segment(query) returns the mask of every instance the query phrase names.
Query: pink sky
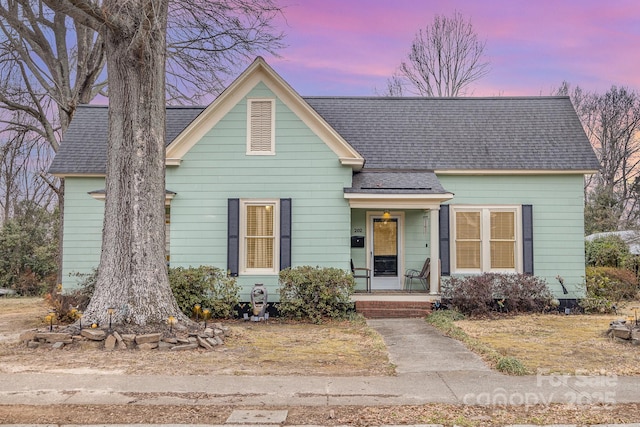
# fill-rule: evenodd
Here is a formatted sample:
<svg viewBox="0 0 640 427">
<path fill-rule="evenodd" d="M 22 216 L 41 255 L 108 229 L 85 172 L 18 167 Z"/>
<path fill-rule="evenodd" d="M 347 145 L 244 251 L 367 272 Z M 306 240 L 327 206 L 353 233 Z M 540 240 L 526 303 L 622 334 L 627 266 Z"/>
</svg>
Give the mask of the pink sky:
<svg viewBox="0 0 640 427">
<path fill-rule="evenodd" d="M 418 29 L 431 23 L 435 14 L 451 15 L 456 9 L 471 21 L 480 39 L 486 40 L 486 52 L 491 69 L 488 75 L 472 85 L 469 96 L 548 95 L 565 80 L 588 91 L 606 92 L 612 85 L 626 86 L 640 92 L 640 1 L 634 0 L 338 0 L 281 0 L 286 7 L 281 27 L 287 35 L 285 42 L 288 46 L 280 52 L 281 58 L 266 57 L 267 61 L 302 95 L 375 95 L 376 88 L 381 91 L 386 87 L 386 80 L 405 57 Z"/>
</svg>

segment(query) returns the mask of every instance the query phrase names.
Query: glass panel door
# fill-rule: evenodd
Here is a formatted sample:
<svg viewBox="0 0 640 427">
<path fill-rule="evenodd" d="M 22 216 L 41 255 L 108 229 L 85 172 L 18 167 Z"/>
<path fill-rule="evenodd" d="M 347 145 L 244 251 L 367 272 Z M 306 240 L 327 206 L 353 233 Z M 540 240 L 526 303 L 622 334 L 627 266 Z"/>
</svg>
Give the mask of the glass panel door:
<svg viewBox="0 0 640 427">
<path fill-rule="evenodd" d="M 379 218 L 373 218 L 372 230 L 373 232 L 372 244 L 373 268 L 372 289 L 383 290 L 391 290 L 400 289 L 399 271 L 398 222 L 398 218 Z"/>
</svg>

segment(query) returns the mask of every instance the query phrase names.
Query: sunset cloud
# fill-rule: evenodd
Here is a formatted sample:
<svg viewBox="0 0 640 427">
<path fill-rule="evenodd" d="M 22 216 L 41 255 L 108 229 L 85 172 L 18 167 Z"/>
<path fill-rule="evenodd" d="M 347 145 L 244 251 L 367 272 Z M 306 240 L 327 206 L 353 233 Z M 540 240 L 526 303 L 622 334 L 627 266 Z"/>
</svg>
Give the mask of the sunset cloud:
<svg viewBox="0 0 640 427">
<path fill-rule="evenodd" d="M 535 2 L 518 0 L 478 1 L 472 0 L 298 0 L 285 8 L 286 23 L 282 23 L 288 47 L 280 52 L 281 58 L 266 58 L 302 95 L 374 95 L 376 87 L 381 90 L 407 53 L 413 38 L 418 30 L 431 22 L 436 14 L 450 15 L 456 10 L 471 20 L 479 37 L 486 42 L 486 52 L 492 67 L 489 75 L 474 84 L 471 92 L 475 96 L 548 94 L 566 80 L 587 90 L 605 91 L 612 85 L 624 85 L 640 91 L 640 3 L 633 0 L 616 0 L 605 3 L 599 0 L 539 0 Z"/>
</svg>

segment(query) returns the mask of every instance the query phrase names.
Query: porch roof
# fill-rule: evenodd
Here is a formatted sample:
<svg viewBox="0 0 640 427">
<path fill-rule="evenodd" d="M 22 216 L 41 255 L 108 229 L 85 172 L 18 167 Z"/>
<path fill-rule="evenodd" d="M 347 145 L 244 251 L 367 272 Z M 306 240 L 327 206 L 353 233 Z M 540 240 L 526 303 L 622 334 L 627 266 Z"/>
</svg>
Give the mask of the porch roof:
<svg viewBox="0 0 640 427">
<path fill-rule="evenodd" d="M 366 169 L 353 175 L 352 187 L 344 189 L 345 193 L 391 194 L 445 194 L 449 193 L 443 187 L 433 171 L 417 170 L 376 170 Z"/>
<path fill-rule="evenodd" d="M 366 169 L 353 175 L 352 187 L 344 189 L 344 197 L 349 200 L 350 206 L 354 208 L 400 209 L 438 209 L 441 203 L 453 199 L 453 194 L 444 189 L 433 171 L 423 170 L 374 170 Z"/>
</svg>

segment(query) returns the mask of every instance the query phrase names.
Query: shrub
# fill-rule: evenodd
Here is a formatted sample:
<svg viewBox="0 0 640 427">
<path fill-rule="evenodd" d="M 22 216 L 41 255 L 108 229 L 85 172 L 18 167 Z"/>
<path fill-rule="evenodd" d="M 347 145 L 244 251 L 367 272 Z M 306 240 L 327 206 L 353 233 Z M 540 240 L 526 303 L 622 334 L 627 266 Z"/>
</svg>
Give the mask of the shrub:
<svg viewBox="0 0 640 427">
<path fill-rule="evenodd" d="M 25 296 L 39 296 L 45 294 L 48 288 L 55 288 L 57 267 L 57 231 L 58 217 L 57 213 L 51 213 L 31 202 L 25 201 L 16 205 L 15 216 L 4 223 L 0 228 L 0 286 L 15 290 L 17 294 Z"/>
<path fill-rule="evenodd" d="M 623 239 L 615 235 L 600 237 L 590 241 L 585 241 L 585 260 L 587 266 L 600 267 L 620 267 L 624 265 L 629 255 L 629 251 L 628 246 Z"/>
<path fill-rule="evenodd" d="M 482 316 L 487 315 L 499 308 L 514 312 L 524 312 L 541 311 L 551 304 L 552 296 L 545 281 L 535 276 L 520 274 L 507 274 L 485 273 L 481 275 L 462 277 L 451 277 L 445 287 L 444 297 L 449 300 L 455 309 L 466 315 L 475 316 Z"/>
<path fill-rule="evenodd" d="M 56 313 L 56 317 L 60 323 L 73 323 L 78 319 L 80 312 L 84 311 L 88 305 L 95 288 L 95 284 L 97 279 L 97 270 L 93 269 L 91 273 L 86 274 L 74 273 L 70 274 L 79 278 L 78 283 L 79 287 L 68 292 L 62 292 L 62 285 L 58 285 L 50 288 L 50 292 L 45 295 L 45 299 L 48 304 Z"/>
<path fill-rule="evenodd" d="M 231 318 L 237 314 L 235 309 L 240 299 L 239 293 L 240 289 L 234 277 L 230 277 L 223 270 L 209 266 L 185 268 L 179 267 L 169 269 L 169 280 L 172 291 L 179 307 L 187 316 L 191 316 L 195 305 L 200 304 L 202 308 L 209 308 L 213 318 Z"/>
<path fill-rule="evenodd" d="M 355 281 L 350 273 L 336 268 L 325 268 L 306 266 L 284 269 L 279 274 L 280 295 L 279 313 L 284 317 L 300 319 L 307 318 L 316 323 L 320 323 L 324 317 L 337 319 L 347 317 L 349 312 L 353 310 L 353 304 L 350 299 L 355 287 Z"/>
<path fill-rule="evenodd" d="M 586 312 L 597 313 L 609 313 L 614 311 L 614 305 L 620 301 L 631 300 L 637 297 L 638 293 L 638 282 L 634 273 L 628 270 L 608 267 L 587 267 L 586 272 L 585 281 L 587 294 L 585 298 L 580 301 L 580 305 Z"/>
</svg>

